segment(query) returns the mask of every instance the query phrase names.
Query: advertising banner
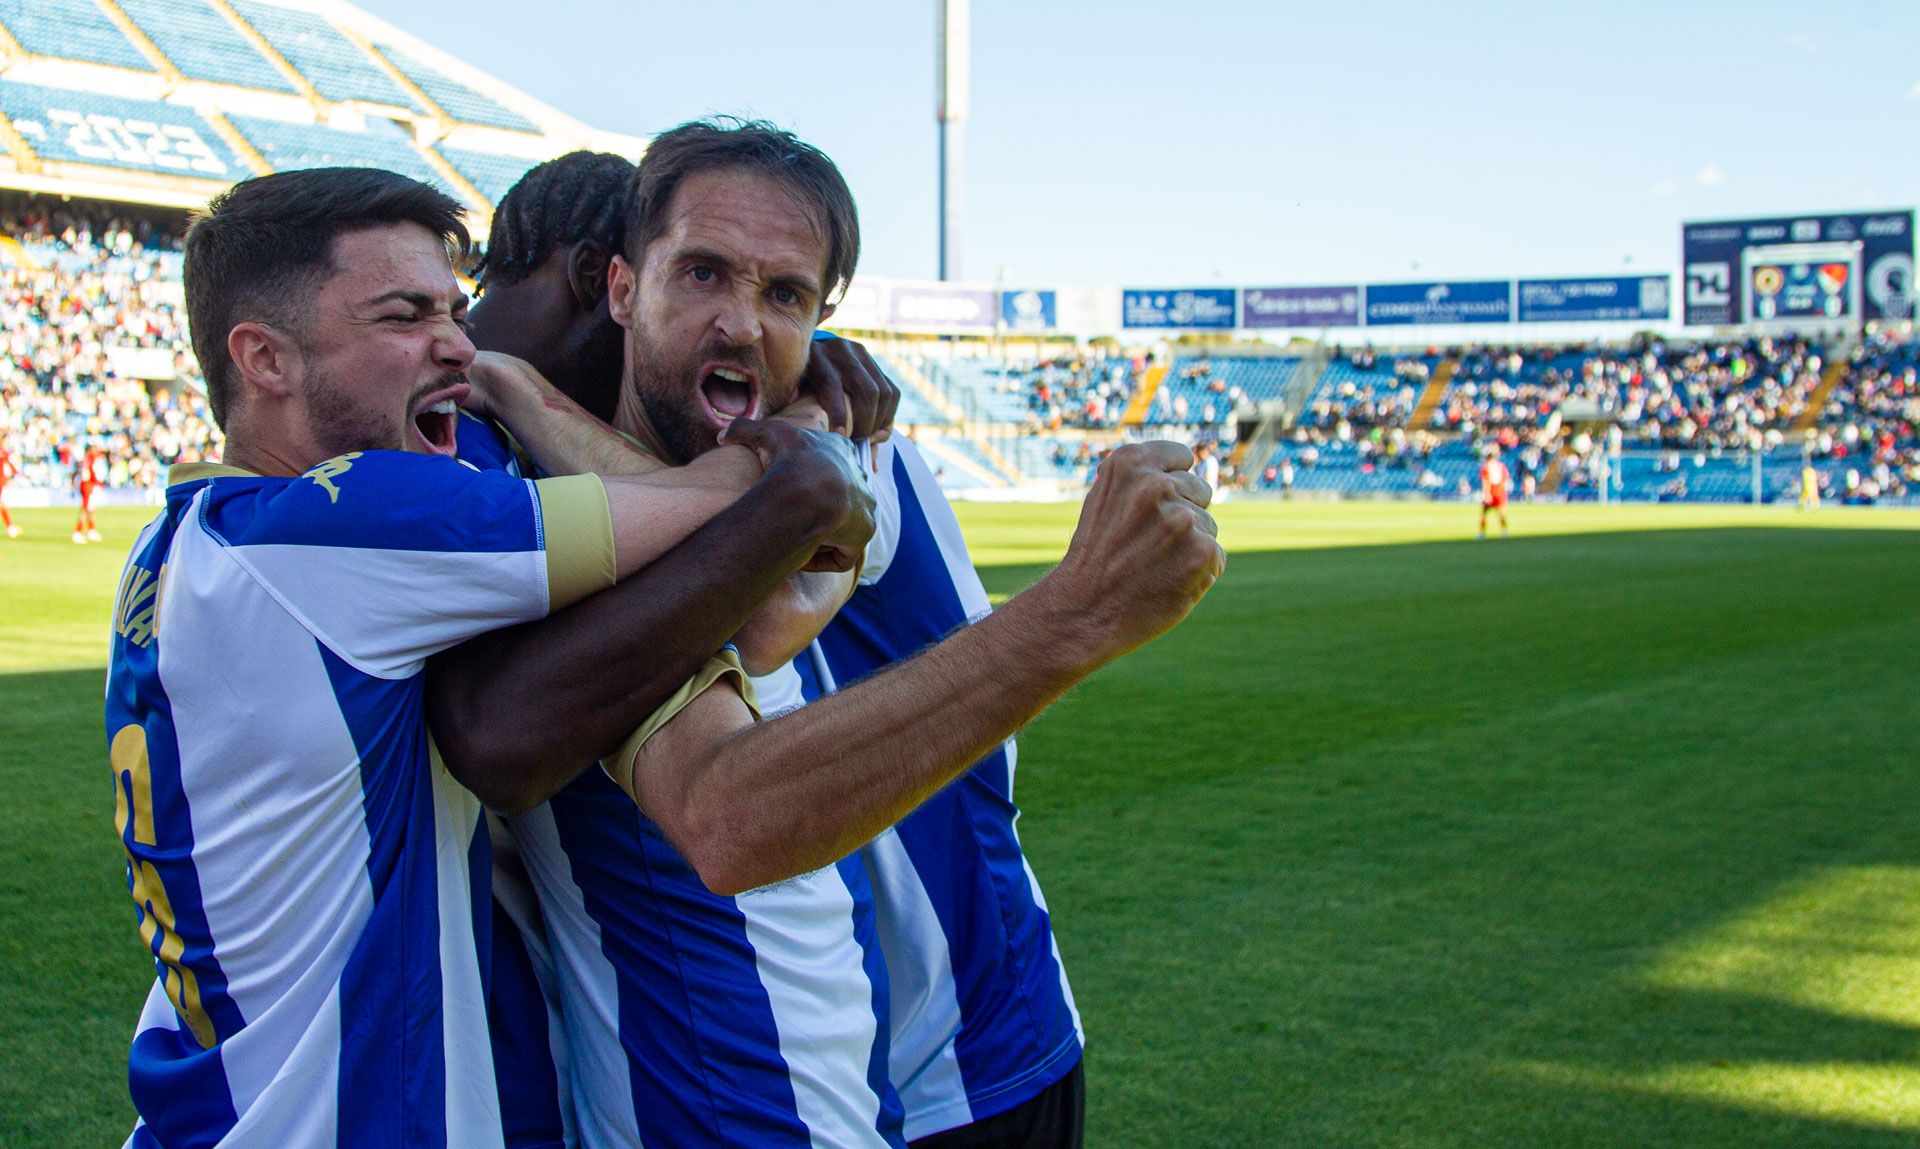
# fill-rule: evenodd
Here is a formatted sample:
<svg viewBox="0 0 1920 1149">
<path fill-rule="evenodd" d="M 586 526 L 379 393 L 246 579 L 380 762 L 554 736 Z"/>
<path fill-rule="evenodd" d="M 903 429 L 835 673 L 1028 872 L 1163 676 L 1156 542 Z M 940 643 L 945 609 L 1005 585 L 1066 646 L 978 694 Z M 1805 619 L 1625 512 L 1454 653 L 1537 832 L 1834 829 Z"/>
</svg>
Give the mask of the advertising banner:
<svg viewBox="0 0 1920 1149">
<path fill-rule="evenodd" d="M 997 312 L 996 292 L 990 288 L 973 288 L 934 283 L 895 282 L 891 287 L 889 313 L 891 327 L 912 330 L 989 333 L 994 330 Z"/>
<path fill-rule="evenodd" d="M 1122 317 L 1125 328 L 1190 329 L 1233 330 L 1237 317 L 1237 290 L 1233 288 L 1196 288 L 1192 289 L 1123 289 Z"/>
<path fill-rule="evenodd" d="M 1005 329 L 1010 332 L 1033 332 L 1054 330 L 1058 325 L 1057 293 L 1052 290 L 1025 289 L 1000 292 L 1000 320 Z"/>
<path fill-rule="evenodd" d="M 879 282 L 861 279 L 848 284 L 827 325 L 837 329 L 856 330 L 877 330 L 887 325 L 886 288 Z"/>
<path fill-rule="evenodd" d="M 1242 289 L 1242 328 L 1289 328 L 1352 327 L 1360 325 L 1360 288 L 1356 285 L 1322 287 L 1263 287 Z"/>
<path fill-rule="evenodd" d="M 1896 320 L 1914 315 L 1914 214 L 1911 208 L 1894 211 L 1688 223 L 1682 229 L 1683 320 L 1689 326 L 1725 326 L 1752 321 L 1833 319 Z"/>
<path fill-rule="evenodd" d="M 1665 320 L 1670 318 L 1670 281 L 1667 275 L 1527 280 L 1518 282 L 1518 322 L 1567 322 Z"/>
<path fill-rule="evenodd" d="M 1367 285 L 1366 290 L 1366 325 L 1371 326 L 1477 324 L 1511 322 L 1512 281 L 1471 281 Z"/>
</svg>

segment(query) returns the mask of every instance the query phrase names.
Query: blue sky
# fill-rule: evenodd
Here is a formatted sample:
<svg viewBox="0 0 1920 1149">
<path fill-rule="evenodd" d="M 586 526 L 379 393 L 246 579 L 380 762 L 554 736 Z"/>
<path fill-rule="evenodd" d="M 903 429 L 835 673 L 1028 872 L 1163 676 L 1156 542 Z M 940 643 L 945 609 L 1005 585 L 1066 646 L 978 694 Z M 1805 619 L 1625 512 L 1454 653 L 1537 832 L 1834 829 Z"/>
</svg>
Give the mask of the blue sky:
<svg viewBox="0 0 1920 1149">
<path fill-rule="evenodd" d="M 1427 3 L 1301 4 L 1231 0 L 975 0 L 964 271 L 970 280 L 1078 284 L 1272 284 L 1673 270 L 1681 219 L 1911 206 L 1920 198 L 1920 7 L 1908 2 Z M 931 278 L 936 264 L 933 0 L 526 3 L 522 0 L 358 0 L 363 7 L 591 124 L 643 135 L 711 111 L 757 114 L 800 132 L 839 161 L 861 204 L 867 274 Z"/>
</svg>

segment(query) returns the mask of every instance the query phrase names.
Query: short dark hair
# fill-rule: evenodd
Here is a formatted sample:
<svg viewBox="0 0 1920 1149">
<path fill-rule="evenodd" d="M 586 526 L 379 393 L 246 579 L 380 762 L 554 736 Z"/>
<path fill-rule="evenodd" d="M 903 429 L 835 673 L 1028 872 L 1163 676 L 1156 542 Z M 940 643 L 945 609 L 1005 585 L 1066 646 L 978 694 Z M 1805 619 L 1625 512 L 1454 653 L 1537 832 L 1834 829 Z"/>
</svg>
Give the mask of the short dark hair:
<svg viewBox="0 0 1920 1149">
<path fill-rule="evenodd" d="M 616 154 L 579 150 L 538 165 L 526 172 L 499 202 L 493 216 L 486 252 L 473 271 L 482 288 L 492 284 L 510 284 L 522 281 L 559 247 L 592 238 L 612 253 L 622 252 L 626 222 L 625 199 L 636 169 L 634 163 Z"/>
<path fill-rule="evenodd" d="M 638 268 L 648 246 L 663 232 L 676 189 L 689 176 L 707 171 L 742 170 L 764 175 L 789 190 L 814 212 L 829 244 L 822 301 L 827 302 L 853 278 L 860 245 L 857 211 L 852 193 L 836 165 L 820 150 L 766 121 L 719 117 L 680 124 L 654 139 L 640 161 L 626 205 L 626 257 Z"/>
<path fill-rule="evenodd" d="M 185 240 L 184 281 L 192 343 L 205 377 L 212 415 L 223 426 L 237 384 L 226 341 L 235 325 L 258 320 L 297 331 L 304 314 L 302 295 L 315 291 L 332 275 L 331 244 L 338 235 L 363 229 L 409 222 L 421 225 L 464 253 L 470 246 L 461 203 L 431 185 L 382 169 L 339 167 L 284 172 L 242 181 L 218 196 L 192 222 Z"/>
</svg>

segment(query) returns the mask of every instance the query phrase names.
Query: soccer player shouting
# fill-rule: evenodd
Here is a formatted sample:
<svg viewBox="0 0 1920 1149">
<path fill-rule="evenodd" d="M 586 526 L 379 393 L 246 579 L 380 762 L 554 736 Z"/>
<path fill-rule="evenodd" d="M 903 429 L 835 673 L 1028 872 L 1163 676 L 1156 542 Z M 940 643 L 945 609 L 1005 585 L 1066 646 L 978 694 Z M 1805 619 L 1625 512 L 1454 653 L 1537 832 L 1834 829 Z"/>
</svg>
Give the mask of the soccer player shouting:
<svg viewBox="0 0 1920 1149">
<path fill-rule="evenodd" d="M 978 765 L 891 831 L 912 800 L 881 808 L 803 879 L 738 895 L 672 826 L 672 793 L 724 755 L 750 753 L 755 731 L 724 680 L 616 770 L 641 807 L 640 816 L 608 780 L 588 775 L 512 825 L 534 875 L 556 949 L 584 1145 L 890 1144 L 904 1136 L 936 1135 L 963 1146 L 1079 1143 L 1079 1031 L 1038 892 L 1012 834 L 1011 745 L 1000 741 L 1057 692 L 1052 671 L 1014 650 L 1022 623 L 1053 613 L 1046 584 L 939 644 L 987 605 L 947 505 L 909 443 L 891 441 L 880 450 L 875 537 L 858 592 L 815 649 L 754 683 L 764 707 L 810 703 L 766 728 L 857 712 L 865 726 L 847 741 L 817 747 L 859 783 L 832 801 Z M 483 344 L 514 349 L 605 346 L 590 330 L 602 308 L 625 329 L 625 373 L 613 400 L 619 428 L 672 459 L 703 453 L 732 414 L 784 401 L 810 351 L 807 338 L 851 273 L 858 238 L 850 194 L 829 160 L 788 134 L 759 125 L 687 124 L 656 138 L 641 166 L 624 229 L 569 226 L 598 217 L 573 197 L 629 199 L 624 188 L 592 187 L 619 163 L 579 153 L 537 169 L 500 205 L 475 335 Z M 1110 502 L 1146 469 L 1196 508 L 1206 498 L 1183 447 L 1161 444 L 1120 453 L 1092 494 L 1063 586 L 1088 574 L 1079 561 L 1126 502 Z M 581 355 L 550 355 L 548 365 L 585 404 L 610 391 Z M 767 804 L 810 820 L 812 799 L 766 773 Z M 920 722 L 916 683 L 937 682 L 954 697 Z M 1181 561 L 1219 559 L 1203 534 Z M 582 266 L 611 268 L 605 294 Z M 841 695 L 825 696 L 833 683 L 865 679 Z"/>
</svg>

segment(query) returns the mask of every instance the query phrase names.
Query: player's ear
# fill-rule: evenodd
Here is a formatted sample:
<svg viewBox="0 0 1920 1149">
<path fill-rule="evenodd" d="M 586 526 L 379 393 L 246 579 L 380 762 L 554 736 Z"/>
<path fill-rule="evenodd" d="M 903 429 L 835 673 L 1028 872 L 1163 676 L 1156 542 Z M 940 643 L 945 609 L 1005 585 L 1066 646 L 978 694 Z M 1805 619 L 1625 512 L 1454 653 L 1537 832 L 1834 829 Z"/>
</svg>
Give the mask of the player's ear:
<svg viewBox="0 0 1920 1149">
<path fill-rule="evenodd" d="M 609 313 L 615 321 L 625 328 L 633 327 L 633 310 L 637 288 L 637 271 L 622 254 L 613 254 L 609 260 L 606 276 Z"/>
<path fill-rule="evenodd" d="M 816 321 L 816 327 L 826 322 L 835 312 L 837 305 L 833 303 L 826 303 L 822 305 L 820 313 Z"/>
<path fill-rule="evenodd" d="M 566 269 L 569 287 L 580 311 L 593 311 L 607 292 L 610 254 L 604 245 L 593 239 L 582 239 L 576 243 L 568 253 Z"/>
<path fill-rule="evenodd" d="M 298 347 L 292 339 L 269 325 L 253 321 L 247 321 L 235 325 L 229 332 L 227 343 L 228 352 L 243 383 L 250 388 L 257 388 L 277 398 L 284 398 L 292 393 L 299 366 Z"/>
</svg>

